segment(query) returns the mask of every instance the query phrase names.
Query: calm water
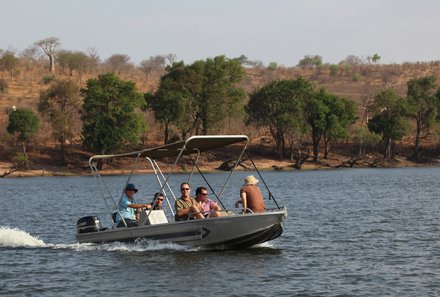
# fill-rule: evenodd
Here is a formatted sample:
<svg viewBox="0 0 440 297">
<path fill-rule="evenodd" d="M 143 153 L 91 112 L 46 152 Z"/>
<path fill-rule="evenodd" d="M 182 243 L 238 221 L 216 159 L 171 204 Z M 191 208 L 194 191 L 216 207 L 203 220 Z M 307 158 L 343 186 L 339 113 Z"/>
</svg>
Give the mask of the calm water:
<svg viewBox="0 0 440 297">
<path fill-rule="evenodd" d="M 93 245 L 75 243 L 75 225 L 78 218 L 90 214 L 97 214 L 107 224 L 101 200 L 97 196 L 93 177 L 55 177 L 0 179 L 0 296 L 126 296 L 397 296 L 438 296 L 440 292 L 439 186 L 440 168 L 408 168 L 404 169 L 359 169 L 328 171 L 286 172 L 262 172 L 277 201 L 288 206 L 289 214 L 283 236 L 270 243 L 241 251 L 207 251 L 170 244 L 156 244 L 152 243 Z M 138 198 L 155 193 L 142 184 L 151 185 L 155 179 L 150 175 L 148 183 L 134 180 L 140 190 Z M 121 177 L 112 177 L 111 187 L 117 192 L 125 180 Z M 224 201 L 229 208 L 238 197 L 238 193 L 228 193 L 234 198 Z M 209 174 L 208 180 L 225 179 L 225 174 Z M 239 178 L 235 186 L 238 192 L 244 172 L 233 175 Z"/>
</svg>

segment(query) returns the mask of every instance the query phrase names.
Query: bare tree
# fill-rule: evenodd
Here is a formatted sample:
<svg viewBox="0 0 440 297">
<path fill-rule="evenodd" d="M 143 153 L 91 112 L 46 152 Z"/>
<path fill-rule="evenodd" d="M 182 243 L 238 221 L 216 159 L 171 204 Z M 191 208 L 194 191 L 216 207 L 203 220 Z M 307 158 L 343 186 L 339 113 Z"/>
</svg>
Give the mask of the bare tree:
<svg viewBox="0 0 440 297">
<path fill-rule="evenodd" d="M 61 44 L 58 38 L 54 37 L 50 37 L 36 42 L 35 41 L 35 45 L 41 48 L 44 52 L 49 58 L 50 66 L 50 72 L 54 73 L 55 69 L 55 56 L 56 48 Z"/>
<path fill-rule="evenodd" d="M 88 47 L 87 51 L 89 58 L 90 68 L 89 70 L 90 72 L 97 71 L 99 66 L 101 62 L 97 49 L 93 47 Z"/>
<path fill-rule="evenodd" d="M 105 60 L 104 65 L 105 69 L 108 71 L 116 73 L 119 75 L 124 72 L 127 73 L 133 69 L 134 67 L 130 60 L 129 56 L 128 56 L 124 54 L 114 54 L 107 59 Z"/>
</svg>

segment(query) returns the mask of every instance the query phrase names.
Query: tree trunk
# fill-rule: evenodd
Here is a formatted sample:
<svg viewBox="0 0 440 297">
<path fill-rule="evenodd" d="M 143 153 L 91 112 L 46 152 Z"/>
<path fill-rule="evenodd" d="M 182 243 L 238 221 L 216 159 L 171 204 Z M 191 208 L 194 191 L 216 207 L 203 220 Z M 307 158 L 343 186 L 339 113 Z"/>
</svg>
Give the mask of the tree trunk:
<svg viewBox="0 0 440 297">
<path fill-rule="evenodd" d="M 390 137 L 389 139 L 387 139 L 385 151 L 384 155 L 385 159 L 390 159 L 391 157 L 391 147 L 392 141 Z"/>
<path fill-rule="evenodd" d="M 61 136 L 60 138 L 60 142 L 61 158 L 61 164 L 65 165 L 65 148 L 64 144 L 65 140 L 63 136 Z"/>
<path fill-rule="evenodd" d="M 24 165 L 25 165 L 27 169 L 29 169 L 28 162 L 28 158 L 26 150 L 26 146 L 24 141 L 22 141 L 21 144 L 22 144 L 22 148 L 25 160 L 23 161 L 25 162 Z"/>
<path fill-rule="evenodd" d="M 47 56 L 49 56 L 50 66 L 50 72 L 53 73 L 55 72 L 55 59 L 54 54 L 51 53 Z"/>
<path fill-rule="evenodd" d="M 416 123 L 416 127 L 415 142 L 413 156 L 415 161 L 418 161 L 419 159 L 419 151 L 420 139 L 421 127 L 420 129 L 421 124 L 419 120 L 417 120 Z"/>
<path fill-rule="evenodd" d="M 313 162 L 315 162 L 315 164 L 318 160 L 319 151 L 319 147 L 320 137 L 318 136 L 314 133 L 312 133 L 313 149 Z"/>
<path fill-rule="evenodd" d="M 324 159 L 328 159 L 329 145 L 330 139 L 331 141 L 330 137 L 328 138 L 324 138 Z"/>
<path fill-rule="evenodd" d="M 165 124 L 164 135 L 164 144 L 168 144 L 169 138 L 169 130 L 168 123 Z"/>
</svg>

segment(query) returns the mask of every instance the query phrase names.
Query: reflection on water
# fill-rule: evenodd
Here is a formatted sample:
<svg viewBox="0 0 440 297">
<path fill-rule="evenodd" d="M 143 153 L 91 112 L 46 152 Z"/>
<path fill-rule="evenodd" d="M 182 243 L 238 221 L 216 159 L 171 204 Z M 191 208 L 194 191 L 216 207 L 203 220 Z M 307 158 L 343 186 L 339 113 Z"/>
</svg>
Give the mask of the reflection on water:
<svg viewBox="0 0 440 297">
<path fill-rule="evenodd" d="M 78 244 L 75 239 L 75 227 L 77 219 L 85 215 L 98 215 L 108 225 L 102 201 L 96 198 L 99 192 L 92 177 L 52 177 L 0 179 L 0 210 L 0 274 L 2 295 L 113 295 L 126 294 L 128 287 L 131 295 L 148 296 L 197 296 L 201 295 L 222 296 L 434 296 L 440 291 L 439 279 L 440 251 L 439 227 L 440 195 L 438 189 L 440 170 L 436 168 L 408 168 L 404 169 L 361 169 L 325 171 L 262 172 L 278 202 L 287 206 L 289 213 L 284 234 L 275 241 L 245 250 L 220 251 L 185 247 L 177 245 L 143 241 L 132 244 L 113 243 L 104 245 Z M 139 189 L 139 199 L 148 201 L 157 189 L 152 187 L 156 180 L 151 175 L 147 181 L 138 177 L 133 181 Z M 233 189 L 225 192 L 223 202 L 230 208 L 238 197 L 238 191 L 246 172 L 236 172 L 234 176 Z M 120 192 L 126 177 L 112 176 L 110 185 L 116 197 Z M 208 174 L 207 178 L 217 190 L 226 174 Z M 184 177 L 177 175 L 173 181 L 175 191 Z M 203 180 L 194 180 L 193 185 L 203 184 Z M 207 291 L 202 284 L 210 284 Z"/>
</svg>

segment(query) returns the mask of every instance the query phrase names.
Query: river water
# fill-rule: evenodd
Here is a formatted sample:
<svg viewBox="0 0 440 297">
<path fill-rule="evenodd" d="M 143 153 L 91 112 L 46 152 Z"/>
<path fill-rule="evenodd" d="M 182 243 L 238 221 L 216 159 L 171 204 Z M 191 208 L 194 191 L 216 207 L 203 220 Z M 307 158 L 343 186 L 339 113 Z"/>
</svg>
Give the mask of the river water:
<svg viewBox="0 0 440 297">
<path fill-rule="evenodd" d="M 77 243 L 75 237 L 77 218 L 96 213 L 106 225 L 105 213 L 93 177 L 45 177 L 0 179 L 0 296 L 13 296 L 210 296 L 438 296 L 440 292 L 440 252 L 439 225 L 440 197 L 439 190 L 440 168 L 405 168 L 401 169 L 363 169 L 275 172 L 262 173 L 279 204 L 286 205 L 289 212 L 283 235 L 274 241 L 244 250 L 214 251 L 185 247 L 174 244 L 148 242 L 97 245 Z M 151 196 L 155 191 L 148 189 L 155 182 L 152 174 L 146 183 L 135 179 L 135 183 L 140 189 L 138 198 L 147 202 L 142 194 Z M 110 188 L 119 193 L 125 177 L 110 177 Z M 237 191 L 246 172 L 237 172 L 232 176 L 239 179 L 234 186 Z M 223 200 L 226 206 L 231 207 L 239 193 L 225 193 L 234 198 Z M 226 174 L 207 174 L 208 181 L 225 179 Z M 178 190 L 177 176 L 174 189 Z"/>
</svg>

